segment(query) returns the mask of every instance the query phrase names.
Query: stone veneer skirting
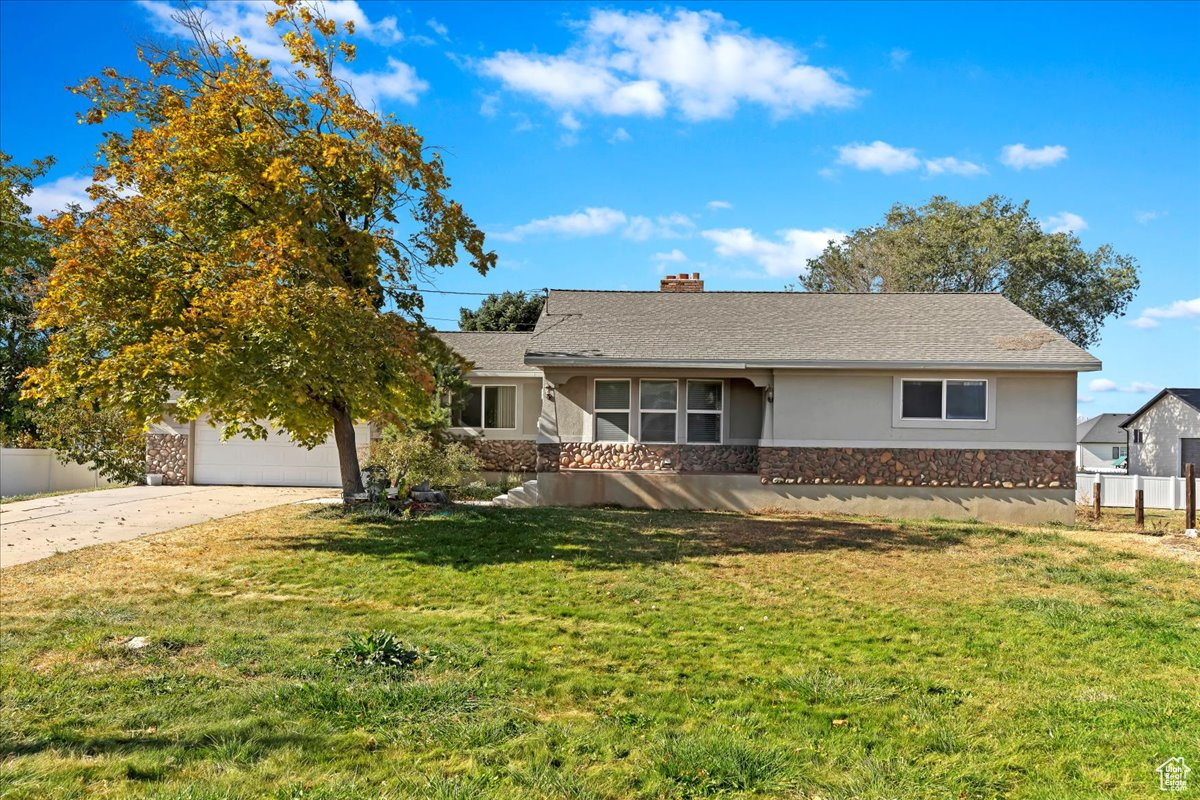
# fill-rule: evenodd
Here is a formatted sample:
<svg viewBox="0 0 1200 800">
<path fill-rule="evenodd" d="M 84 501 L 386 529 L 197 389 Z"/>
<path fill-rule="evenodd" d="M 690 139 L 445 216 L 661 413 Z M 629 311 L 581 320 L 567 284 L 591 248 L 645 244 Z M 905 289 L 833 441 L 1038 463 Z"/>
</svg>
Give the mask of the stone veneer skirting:
<svg viewBox="0 0 1200 800">
<path fill-rule="evenodd" d="M 753 445 L 678 445 L 626 444 L 606 442 L 590 443 L 566 443 L 538 446 L 538 471 L 580 470 L 655 471 L 719 474 L 752 474 L 757 472 L 759 466 L 758 447 Z"/>
<path fill-rule="evenodd" d="M 534 472 L 537 467 L 538 451 L 535 442 L 527 440 L 508 440 L 474 438 L 463 440 L 476 456 L 483 471 L 513 472 Z"/>
<path fill-rule="evenodd" d="M 1075 488 L 1075 453 L 1069 450 L 985 449 L 762 447 L 760 451 L 760 475 L 763 483 L 804 484 L 846 484 L 890 486 L 1013 488 Z"/>
<path fill-rule="evenodd" d="M 152 433 L 147 435 L 146 474 L 163 474 L 165 485 L 185 485 L 188 481 L 187 467 L 188 461 L 188 435 L 184 434 Z"/>
<path fill-rule="evenodd" d="M 758 474 L 763 484 L 807 484 L 940 487 L 1015 488 L 1075 488 L 1074 451 L 1046 450 L 927 448 L 846 448 L 760 447 L 749 445 L 661 445 L 598 443 L 537 444 L 537 472 L 549 472 L 585 470 L 727 474 Z"/>
</svg>

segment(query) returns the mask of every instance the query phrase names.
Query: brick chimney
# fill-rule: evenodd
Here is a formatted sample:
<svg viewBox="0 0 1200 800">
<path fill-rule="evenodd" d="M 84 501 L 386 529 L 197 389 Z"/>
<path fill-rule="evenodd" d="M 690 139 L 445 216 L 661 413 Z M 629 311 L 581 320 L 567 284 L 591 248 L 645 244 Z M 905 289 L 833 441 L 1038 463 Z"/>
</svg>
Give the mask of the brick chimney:
<svg viewBox="0 0 1200 800">
<path fill-rule="evenodd" d="M 689 276 L 686 272 L 675 275 L 665 275 L 660 282 L 660 292 L 704 292 L 704 283 L 698 271 Z"/>
</svg>

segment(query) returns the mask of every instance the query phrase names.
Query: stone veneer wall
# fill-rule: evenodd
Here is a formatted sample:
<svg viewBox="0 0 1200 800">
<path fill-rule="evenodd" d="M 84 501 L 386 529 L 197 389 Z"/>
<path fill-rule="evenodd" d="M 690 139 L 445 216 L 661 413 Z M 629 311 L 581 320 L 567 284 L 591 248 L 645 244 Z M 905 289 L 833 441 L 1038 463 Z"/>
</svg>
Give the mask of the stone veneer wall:
<svg viewBox="0 0 1200 800">
<path fill-rule="evenodd" d="M 480 469 L 486 471 L 513 472 L 534 472 L 537 467 L 538 451 L 535 442 L 527 440 L 509 440 L 474 438 L 463 440 L 480 461 Z"/>
<path fill-rule="evenodd" d="M 1017 488 L 1075 488 L 1074 451 L 1068 450 L 877 448 L 848 448 L 762 447 L 760 451 L 760 475 L 762 483 L 787 484 L 848 484 L 886 486 Z"/>
<path fill-rule="evenodd" d="M 566 443 L 538 446 L 538 471 L 579 470 L 666 471 L 690 473 L 727 473 L 752 474 L 758 471 L 758 447 L 750 445 L 681 445 L 626 444 L 607 442 L 589 443 Z"/>
<path fill-rule="evenodd" d="M 188 461 L 188 435 L 184 434 L 151 433 L 147 435 L 146 474 L 164 474 L 164 485 L 185 485 L 188 481 L 187 467 Z"/>
</svg>

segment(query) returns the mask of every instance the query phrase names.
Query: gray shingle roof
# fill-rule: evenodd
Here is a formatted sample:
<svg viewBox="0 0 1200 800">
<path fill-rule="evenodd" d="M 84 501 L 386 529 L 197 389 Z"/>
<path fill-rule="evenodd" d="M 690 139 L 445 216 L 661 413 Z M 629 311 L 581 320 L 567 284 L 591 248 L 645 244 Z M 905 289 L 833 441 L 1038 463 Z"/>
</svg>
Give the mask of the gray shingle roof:
<svg viewBox="0 0 1200 800">
<path fill-rule="evenodd" d="M 475 365 L 475 371 L 529 372 L 537 375 L 539 368 L 525 364 L 524 357 L 532 332 L 440 332 L 436 334 L 453 349 Z"/>
<path fill-rule="evenodd" d="M 697 293 L 552 290 L 528 347 L 527 360 L 533 363 L 672 363 L 822 366 L 972 366 L 1023 369 L 1068 369 L 1088 371 L 1100 369 L 1099 361 L 998 294 L 904 293 L 832 294 L 777 292 L 709 292 Z"/>
<path fill-rule="evenodd" d="M 1077 443 L 1124 443 L 1127 438 L 1126 431 L 1120 428 L 1120 424 L 1127 418 L 1128 414 L 1114 413 L 1104 413 L 1077 424 Z"/>
</svg>

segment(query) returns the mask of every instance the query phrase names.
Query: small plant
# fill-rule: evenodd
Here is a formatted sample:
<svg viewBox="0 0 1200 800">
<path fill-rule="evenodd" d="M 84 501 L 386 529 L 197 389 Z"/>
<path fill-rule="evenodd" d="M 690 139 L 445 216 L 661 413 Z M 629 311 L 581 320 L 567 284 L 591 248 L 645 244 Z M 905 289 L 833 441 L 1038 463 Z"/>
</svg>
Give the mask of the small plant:
<svg viewBox="0 0 1200 800">
<path fill-rule="evenodd" d="M 409 670 L 429 662 L 433 658 L 427 653 L 406 645 L 393 634 L 384 630 L 377 630 L 363 635 L 349 634 L 347 644 L 337 650 L 334 655 L 335 659 L 343 664 L 368 667 L 380 667 Z"/>
</svg>

